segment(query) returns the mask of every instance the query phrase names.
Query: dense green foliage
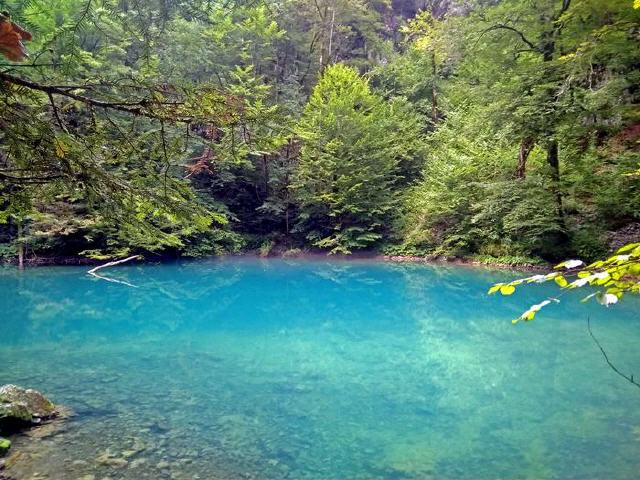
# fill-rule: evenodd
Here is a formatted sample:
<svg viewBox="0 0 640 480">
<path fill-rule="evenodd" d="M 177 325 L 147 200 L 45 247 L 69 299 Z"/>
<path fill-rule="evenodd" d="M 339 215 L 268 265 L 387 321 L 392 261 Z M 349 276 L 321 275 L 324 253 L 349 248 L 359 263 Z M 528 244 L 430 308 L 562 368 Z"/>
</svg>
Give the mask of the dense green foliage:
<svg viewBox="0 0 640 480">
<path fill-rule="evenodd" d="M 403 101 L 385 102 L 382 97 L 372 92 L 367 84 L 354 69 L 339 64 L 327 68 L 308 101 L 304 113 L 297 126 L 297 135 L 303 145 L 292 185 L 299 207 L 299 220 L 295 231 L 302 232 L 313 245 L 336 252 L 349 253 L 354 249 L 371 247 L 382 239 L 397 208 L 402 187 L 416 177 L 419 170 L 418 156 L 420 129 L 419 119 Z"/>
<path fill-rule="evenodd" d="M 637 220 L 639 203 L 637 182 L 623 174 L 633 171 L 638 162 L 638 69 L 640 53 L 632 26 L 638 23 L 638 14 L 628 2 L 504 2 L 463 19 L 453 17 L 437 22 L 428 16 L 417 19 L 410 27 L 419 38 L 410 45 L 412 55 L 431 65 L 434 76 L 423 78 L 420 90 L 438 94 L 435 128 L 428 141 L 424 181 L 407 196 L 406 244 L 458 254 L 477 252 L 496 256 L 508 254 L 532 254 L 554 259 L 573 254 L 592 259 L 606 250 L 605 233 Z M 393 78 L 407 76 L 415 78 L 414 63 L 404 61 L 393 71 Z M 412 96 L 418 80 L 414 78 L 409 85 L 393 87 Z"/>
<path fill-rule="evenodd" d="M 456 256 L 513 261 L 577 257 L 592 261 L 640 236 L 640 187 L 636 173 L 640 159 L 640 13 L 631 0 L 391 0 L 238 0 L 234 1 L 0 0 L 0 8 L 34 36 L 25 42 L 30 58 L 2 61 L 0 73 L 0 256 L 53 256 L 115 257 L 131 253 L 198 256 L 247 250 L 320 249 L 341 254 L 367 249 L 395 254 Z"/>
</svg>

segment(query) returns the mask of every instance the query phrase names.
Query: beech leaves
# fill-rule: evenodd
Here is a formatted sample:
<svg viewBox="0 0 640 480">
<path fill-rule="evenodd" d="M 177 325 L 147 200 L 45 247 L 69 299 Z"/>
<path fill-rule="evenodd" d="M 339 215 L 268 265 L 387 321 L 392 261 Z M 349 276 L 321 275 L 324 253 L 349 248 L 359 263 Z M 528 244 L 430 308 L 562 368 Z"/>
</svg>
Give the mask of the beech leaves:
<svg viewBox="0 0 640 480">
<path fill-rule="evenodd" d="M 557 271 L 546 274 L 540 274 L 506 283 L 500 283 L 493 285 L 487 293 L 492 294 L 499 292 L 506 297 L 516 292 L 516 287 L 523 284 L 540 283 L 545 283 L 553 280 L 562 290 L 568 290 L 590 286 L 599 289 L 581 300 L 585 302 L 593 298 L 602 305 L 607 307 L 618 303 L 625 293 L 640 293 L 640 242 L 626 245 L 618 250 L 616 254 L 606 259 L 597 261 L 589 265 L 585 265 L 581 260 L 567 260 L 554 267 Z M 560 302 L 557 298 L 550 298 L 532 306 L 518 318 L 513 320 L 514 325 L 521 320 L 528 321 L 533 320 L 538 312 L 547 305 Z"/>
</svg>

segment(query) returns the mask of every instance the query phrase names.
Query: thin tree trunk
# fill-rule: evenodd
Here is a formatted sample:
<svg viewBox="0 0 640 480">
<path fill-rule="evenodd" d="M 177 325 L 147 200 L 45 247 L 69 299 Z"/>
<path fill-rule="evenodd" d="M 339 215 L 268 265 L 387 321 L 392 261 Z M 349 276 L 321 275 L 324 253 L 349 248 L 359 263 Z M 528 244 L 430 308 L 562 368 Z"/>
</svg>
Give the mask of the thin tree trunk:
<svg viewBox="0 0 640 480">
<path fill-rule="evenodd" d="M 289 204 L 287 199 L 287 205 L 285 211 L 285 223 L 286 235 L 288 236 L 290 232 L 289 219 Z"/>
<path fill-rule="evenodd" d="M 333 48 L 333 39 L 335 23 L 335 8 L 332 8 L 332 17 L 330 27 L 329 41 L 328 52 L 327 63 L 331 63 L 332 52 Z"/>
<path fill-rule="evenodd" d="M 556 209 L 560 224 L 563 228 L 565 226 L 564 213 L 560 183 L 559 146 L 558 141 L 554 138 L 555 134 L 555 126 L 551 125 L 546 134 L 548 139 L 547 148 L 547 161 L 552 171 L 553 192 L 555 197 Z M 543 56 L 543 62 L 548 63 L 552 62 L 556 53 L 557 40 L 561 30 L 561 26 L 557 20 L 568 10 L 571 4 L 571 0 L 563 0 L 561 10 L 552 20 L 552 29 L 543 33 L 541 40 L 541 44 Z M 555 90 L 551 87 L 548 91 L 549 100 L 555 115 Z"/>
<path fill-rule="evenodd" d="M 526 137 L 522 139 L 519 150 L 518 160 L 518 164 L 515 176 L 518 179 L 522 179 L 526 178 L 526 166 L 528 158 L 535 145 L 534 141 L 530 137 Z"/>
<path fill-rule="evenodd" d="M 24 245 L 22 237 L 23 235 L 23 227 L 22 220 L 18 220 L 17 227 L 17 243 L 18 265 L 19 269 L 22 270 L 24 269 Z"/>
<path fill-rule="evenodd" d="M 551 174 L 553 183 L 552 186 L 554 197 L 555 195 L 556 211 L 561 225 L 564 226 L 564 213 L 562 197 L 560 189 L 560 177 L 559 154 L 559 143 L 554 139 L 547 144 L 547 161 L 552 170 Z"/>
<path fill-rule="evenodd" d="M 435 126 L 438 118 L 438 100 L 436 82 L 437 71 L 435 51 L 433 49 L 431 53 L 432 69 L 432 120 Z"/>
<path fill-rule="evenodd" d="M 269 172 L 267 155 L 263 153 L 262 157 L 263 171 L 264 182 L 265 196 L 266 200 L 269 196 Z"/>
</svg>

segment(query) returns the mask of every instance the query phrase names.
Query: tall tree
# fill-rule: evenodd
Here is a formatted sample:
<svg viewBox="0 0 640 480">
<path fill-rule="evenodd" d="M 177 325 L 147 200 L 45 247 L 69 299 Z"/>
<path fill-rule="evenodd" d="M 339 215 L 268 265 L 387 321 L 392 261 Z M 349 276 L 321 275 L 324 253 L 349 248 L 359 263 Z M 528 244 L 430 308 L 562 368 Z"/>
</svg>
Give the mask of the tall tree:
<svg viewBox="0 0 640 480">
<path fill-rule="evenodd" d="M 313 245 L 329 249 L 335 253 L 348 253 L 355 249 L 370 247 L 380 241 L 387 230 L 399 200 L 399 188 L 412 181 L 416 173 L 419 133 L 419 119 L 401 102 L 385 102 L 382 97 L 372 92 L 367 82 L 353 69 L 339 63 L 327 68 L 310 98 L 296 131 L 303 142 L 299 167 L 294 178 L 293 187 L 300 206 L 299 220 L 296 229 L 304 234 Z"/>
</svg>

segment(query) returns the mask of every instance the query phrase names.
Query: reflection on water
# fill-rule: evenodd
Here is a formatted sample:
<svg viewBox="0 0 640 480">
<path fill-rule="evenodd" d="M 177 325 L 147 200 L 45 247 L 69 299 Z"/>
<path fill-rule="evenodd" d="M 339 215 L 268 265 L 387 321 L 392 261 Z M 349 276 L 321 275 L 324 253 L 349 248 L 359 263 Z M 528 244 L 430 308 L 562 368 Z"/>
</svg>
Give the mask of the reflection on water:
<svg viewBox="0 0 640 480">
<path fill-rule="evenodd" d="M 513 327 L 509 320 L 554 290 L 546 285 L 523 290 L 508 300 L 485 296 L 489 284 L 514 277 L 513 273 L 474 269 L 338 261 L 229 259 L 219 261 L 152 266 L 125 266 L 108 272 L 141 288 L 133 288 L 93 279 L 80 268 L 43 268 L 22 273 L 0 269 L 0 382 L 39 388 L 58 402 L 71 406 L 77 415 L 54 435 L 34 440 L 16 438 L 16 451 L 23 453 L 9 472 L 21 478 L 84 479 L 203 479 L 222 478 L 362 479 L 636 478 L 640 467 L 640 413 L 637 408 L 638 392 L 610 371 L 586 332 L 585 319 L 590 314 L 595 331 L 622 370 L 639 372 L 637 301 L 606 310 L 567 298 L 530 324 Z"/>
</svg>

